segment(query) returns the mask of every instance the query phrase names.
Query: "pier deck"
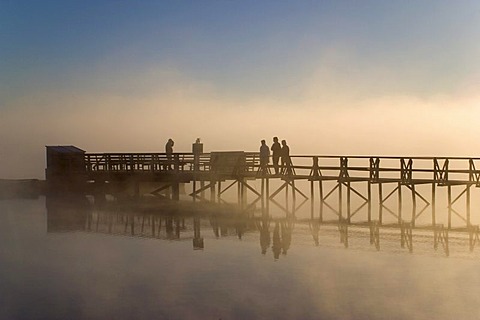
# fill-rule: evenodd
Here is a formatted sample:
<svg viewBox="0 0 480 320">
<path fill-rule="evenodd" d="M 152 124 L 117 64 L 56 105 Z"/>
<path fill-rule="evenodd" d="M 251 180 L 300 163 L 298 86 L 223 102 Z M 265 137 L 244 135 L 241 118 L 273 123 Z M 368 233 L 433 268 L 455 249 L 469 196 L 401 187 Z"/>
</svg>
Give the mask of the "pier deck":
<svg viewBox="0 0 480 320">
<path fill-rule="evenodd" d="M 173 199 L 179 199 L 180 184 L 190 184 L 193 190 L 189 194 L 193 201 L 204 200 L 222 203 L 222 194 L 234 185 L 238 186 L 237 199 L 240 206 L 245 209 L 250 209 L 259 205 L 268 212 L 271 203 L 288 214 L 293 214 L 305 203 L 310 202 L 311 217 L 324 221 L 324 213 L 328 211 L 346 223 L 359 223 L 358 216 L 362 216 L 360 223 L 378 221 L 381 225 L 385 223 L 385 216 L 393 217 L 397 225 L 411 224 L 414 228 L 419 217 L 430 212 L 429 227 L 434 228 L 444 224 L 448 230 L 455 227 L 474 228 L 472 221 L 472 186 L 480 187 L 480 158 L 458 157 L 335 156 L 329 155 L 294 155 L 275 173 L 275 166 L 271 163 L 267 166 L 260 166 L 259 153 L 238 151 L 202 153 L 176 153 L 169 155 L 162 153 L 88 153 L 75 148 L 75 161 L 68 160 L 75 165 L 61 165 L 52 160 L 47 162 L 47 179 L 54 185 L 65 182 L 87 184 L 87 192 L 98 192 L 104 184 L 134 184 L 135 195 L 140 196 L 140 184 L 148 182 L 162 183 L 159 187 L 151 190 L 151 194 L 160 196 L 165 192 Z M 445 196 L 447 216 L 443 224 L 439 222 L 436 206 L 439 188 Z M 47 147 L 47 159 L 54 158 L 48 149 L 59 147 Z M 252 181 L 261 183 L 260 189 L 251 186 Z M 405 201 L 411 201 L 406 213 Z M 286 192 L 283 199 L 278 199 L 281 192 Z M 375 217 L 372 211 L 376 200 Z M 278 185 L 271 189 L 273 181 Z M 464 200 L 461 210 L 458 204 Z M 204 194 L 210 192 L 209 200 Z"/>
</svg>

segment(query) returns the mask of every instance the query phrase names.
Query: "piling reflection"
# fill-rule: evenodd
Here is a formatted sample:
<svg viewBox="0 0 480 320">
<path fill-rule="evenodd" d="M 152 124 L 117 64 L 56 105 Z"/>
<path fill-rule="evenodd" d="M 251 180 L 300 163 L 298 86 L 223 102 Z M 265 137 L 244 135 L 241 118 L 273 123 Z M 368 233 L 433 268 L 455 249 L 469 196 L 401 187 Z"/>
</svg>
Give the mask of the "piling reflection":
<svg viewBox="0 0 480 320">
<path fill-rule="evenodd" d="M 46 198 L 47 220 L 47 232 L 57 232 L 80 231 L 85 231 L 87 226 L 87 219 L 93 209 L 91 205 L 85 197 L 76 195 L 63 195 L 58 197 L 52 196 Z"/>
<path fill-rule="evenodd" d="M 450 256 L 451 233 L 454 233 L 454 241 L 468 246 L 471 252 L 480 242 L 478 227 L 472 227 L 464 230 L 450 231 L 444 226 L 439 224 L 432 228 L 423 228 L 405 222 L 398 225 L 382 225 L 377 221 L 359 225 L 351 224 L 346 220 L 321 222 L 317 219 L 300 219 L 290 215 L 282 217 L 274 217 L 264 214 L 260 215 L 218 212 L 214 211 L 198 213 L 175 210 L 164 210 L 161 205 L 155 212 L 144 213 L 138 210 L 121 210 L 94 206 L 85 197 L 77 196 L 47 198 L 47 232 L 89 232 L 136 237 L 140 237 L 171 241 L 191 241 L 194 250 L 202 250 L 209 246 L 204 239 L 236 237 L 240 240 L 248 235 L 248 239 L 258 238 L 261 255 L 267 255 L 270 251 L 275 261 L 285 256 L 295 242 L 294 238 L 309 236 L 314 246 L 331 246 L 332 239 L 342 247 L 351 248 L 352 241 L 357 248 L 364 238 L 368 240 L 362 245 L 377 251 L 383 249 L 390 250 L 392 243 L 397 243 L 396 248 L 413 254 L 416 242 L 424 245 L 429 241 L 432 250 L 443 252 L 446 256 Z M 382 249 L 382 242 L 389 243 Z"/>
</svg>

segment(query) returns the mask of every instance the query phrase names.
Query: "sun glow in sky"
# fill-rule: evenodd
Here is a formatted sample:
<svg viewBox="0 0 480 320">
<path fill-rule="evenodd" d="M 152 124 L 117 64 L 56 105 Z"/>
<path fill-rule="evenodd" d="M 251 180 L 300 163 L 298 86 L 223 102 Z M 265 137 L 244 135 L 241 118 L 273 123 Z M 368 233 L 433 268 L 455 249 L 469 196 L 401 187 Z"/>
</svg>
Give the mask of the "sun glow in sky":
<svg viewBox="0 0 480 320">
<path fill-rule="evenodd" d="M 90 152 L 163 152 L 168 137 L 175 140 L 175 152 L 190 151 L 192 142 L 198 137 L 202 138 L 206 150 L 258 150 L 260 140 L 277 136 L 289 142 L 292 154 L 437 155 L 480 156 L 480 129 L 477 124 L 480 114 L 480 3 L 473 1 L 226 1 L 0 1 L 0 178 L 43 178 L 45 165 L 45 145 L 75 145 Z"/>
</svg>

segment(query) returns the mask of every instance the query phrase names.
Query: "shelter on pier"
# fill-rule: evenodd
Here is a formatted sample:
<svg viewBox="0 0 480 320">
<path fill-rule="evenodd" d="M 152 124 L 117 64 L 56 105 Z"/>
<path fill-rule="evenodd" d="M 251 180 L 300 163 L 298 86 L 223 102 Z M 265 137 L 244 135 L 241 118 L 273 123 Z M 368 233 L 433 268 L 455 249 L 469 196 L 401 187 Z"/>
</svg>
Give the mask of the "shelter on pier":
<svg viewBox="0 0 480 320">
<path fill-rule="evenodd" d="M 46 173 L 46 178 L 49 183 L 49 188 L 68 190 L 80 188 L 82 184 L 84 184 L 86 180 L 85 151 L 74 146 L 46 146 L 46 160 L 47 164 Z"/>
</svg>

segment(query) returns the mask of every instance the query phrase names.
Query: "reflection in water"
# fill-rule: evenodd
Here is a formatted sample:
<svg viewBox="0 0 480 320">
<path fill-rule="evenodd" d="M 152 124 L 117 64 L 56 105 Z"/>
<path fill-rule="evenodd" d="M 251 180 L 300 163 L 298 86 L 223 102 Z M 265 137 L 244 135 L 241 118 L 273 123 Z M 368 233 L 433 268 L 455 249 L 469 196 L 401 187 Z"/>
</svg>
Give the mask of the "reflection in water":
<svg viewBox="0 0 480 320">
<path fill-rule="evenodd" d="M 260 242 L 261 252 L 264 256 L 265 255 L 269 247 L 271 242 L 270 229 L 270 219 L 266 218 L 262 218 L 261 220 L 257 221 L 256 222 L 256 226 L 260 233 Z"/>
<path fill-rule="evenodd" d="M 274 256 L 275 259 L 278 259 L 280 255 L 282 247 L 281 245 L 280 230 L 279 225 L 279 221 L 275 222 L 275 225 L 273 233 L 273 242 L 272 249 Z"/>
<path fill-rule="evenodd" d="M 0 319 L 289 319 L 478 319 L 480 299 L 477 293 L 480 280 L 478 271 L 480 252 L 475 246 L 478 240 L 475 234 L 448 231 L 443 227 L 426 230 L 403 225 L 404 248 L 401 247 L 402 231 L 399 227 L 374 225 L 349 225 L 345 229 L 337 223 L 326 224 L 315 220 L 289 216 L 243 215 L 232 212 L 196 212 L 165 210 L 161 207 L 149 212 L 136 209 L 134 205 L 121 204 L 115 208 L 94 206 L 84 199 L 70 198 L 66 201 L 49 198 L 46 211 L 42 199 L 33 201 L 0 201 Z M 342 227 L 348 237 L 348 251 L 342 241 Z M 450 257 L 445 259 L 444 245 L 449 247 Z M 473 244 L 475 250 L 470 253 L 468 244 Z M 413 246 L 413 254 L 409 254 L 410 241 Z M 438 251 L 434 250 L 435 239 Z"/>
<path fill-rule="evenodd" d="M 91 213 L 93 209 L 86 198 L 78 195 L 69 195 L 71 196 L 53 197 L 46 197 L 47 219 L 47 232 L 81 231 L 85 231 L 87 226 L 87 218 Z"/>
<path fill-rule="evenodd" d="M 312 237 L 314 246 L 331 245 L 331 238 L 336 227 L 337 240 L 346 248 L 350 248 L 349 239 L 361 239 L 369 236 L 369 245 L 379 251 L 381 241 L 399 241 L 400 247 L 406 249 L 410 252 L 414 251 L 414 229 L 410 223 L 402 223 L 399 228 L 393 228 L 386 226 L 380 226 L 377 220 L 368 225 L 356 226 L 350 225 L 344 220 L 339 222 L 321 223 L 316 219 L 297 219 L 291 215 L 276 218 L 263 214 L 259 217 L 250 214 L 226 213 L 217 213 L 213 208 L 211 213 L 188 213 L 177 210 L 164 213 L 160 203 L 155 213 L 142 213 L 131 208 L 126 211 L 101 207 L 97 208 L 88 202 L 86 197 L 57 198 L 49 197 L 47 201 L 47 232 L 80 231 L 102 233 L 180 241 L 191 240 L 194 250 L 205 249 L 204 236 L 205 228 L 211 229 L 215 238 L 229 237 L 235 235 L 240 241 L 245 234 L 259 233 L 260 252 L 263 256 L 271 249 L 274 259 L 278 260 L 281 255 L 287 255 L 292 243 L 292 237 L 295 225 L 308 226 L 308 230 Z M 433 250 L 442 249 L 447 257 L 450 253 L 449 231 L 440 225 L 432 230 L 419 229 L 417 237 L 424 243 L 430 239 L 433 243 Z M 459 233 L 458 241 L 466 243 L 465 235 L 470 237 L 468 243 L 471 252 L 479 241 L 478 228 L 472 228 L 468 233 Z M 298 234 L 307 232 L 304 228 L 300 228 Z M 350 232 L 349 228 L 355 228 L 354 232 Z"/>
<path fill-rule="evenodd" d="M 317 246 L 319 246 L 319 238 L 320 224 L 318 220 L 314 220 L 309 223 L 310 230 L 315 244 Z"/>
<path fill-rule="evenodd" d="M 194 231 L 193 248 L 196 250 L 205 248 L 204 247 L 204 240 L 200 233 L 200 218 L 196 217 L 194 217 Z"/>
</svg>

